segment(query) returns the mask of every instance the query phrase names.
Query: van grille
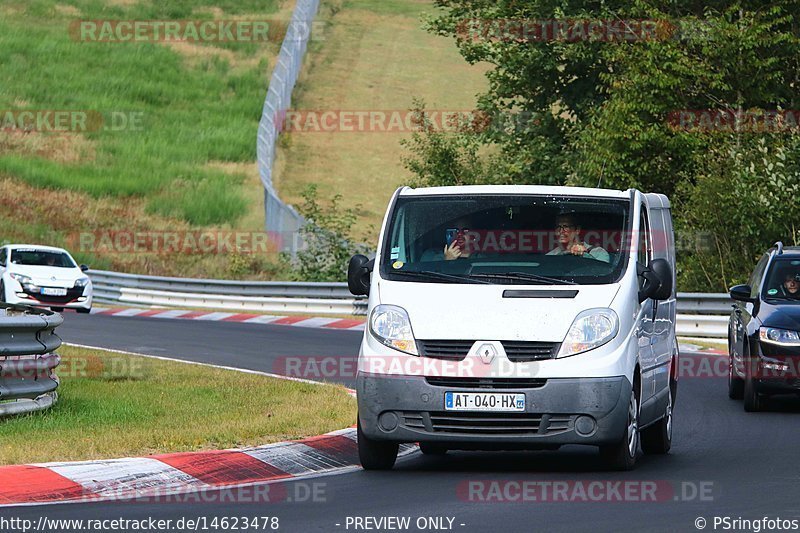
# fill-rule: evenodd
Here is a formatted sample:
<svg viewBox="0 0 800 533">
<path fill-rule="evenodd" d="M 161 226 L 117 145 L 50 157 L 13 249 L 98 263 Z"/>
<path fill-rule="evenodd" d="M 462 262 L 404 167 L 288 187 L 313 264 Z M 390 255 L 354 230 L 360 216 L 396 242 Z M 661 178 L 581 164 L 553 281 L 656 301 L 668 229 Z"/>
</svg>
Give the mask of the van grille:
<svg viewBox="0 0 800 533">
<path fill-rule="evenodd" d="M 458 361 L 463 360 L 473 345 L 475 341 L 449 340 L 427 340 L 417 342 L 420 355 L 427 357 L 445 360 Z"/>
<path fill-rule="evenodd" d="M 501 341 L 509 360 L 520 363 L 554 358 L 560 347 L 560 343 L 529 341 Z M 417 342 L 420 355 L 431 358 L 453 361 L 460 361 L 465 358 L 476 341 L 470 340 L 422 340 Z"/>
<path fill-rule="evenodd" d="M 518 389 L 539 388 L 545 385 L 547 381 L 546 379 L 508 378 L 483 378 L 461 377 L 426 377 L 426 382 L 431 385 L 436 386 L 454 388 L 500 389 Z"/>
<path fill-rule="evenodd" d="M 459 435 L 551 435 L 567 431 L 572 427 L 574 415 L 558 415 L 519 413 L 471 413 L 406 411 L 402 413 L 406 428 L 429 433 L 441 433 Z"/>
<path fill-rule="evenodd" d="M 527 362 L 554 358 L 560 349 L 560 343 L 537 342 L 529 341 L 503 341 L 502 343 L 507 355 L 508 359 L 514 362 Z"/>
</svg>

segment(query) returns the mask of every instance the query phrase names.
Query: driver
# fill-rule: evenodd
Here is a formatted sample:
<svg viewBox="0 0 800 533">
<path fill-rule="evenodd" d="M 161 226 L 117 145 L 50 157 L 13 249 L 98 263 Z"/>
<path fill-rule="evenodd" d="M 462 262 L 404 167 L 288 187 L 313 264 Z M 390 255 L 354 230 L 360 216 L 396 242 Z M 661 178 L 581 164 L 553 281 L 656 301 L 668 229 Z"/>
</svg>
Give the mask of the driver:
<svg viewBox="0 0 800 533">
<path fill-rule="evenodd" d="M 783 282 L 781 288 L 783 295 L 795 298 L 800 298 L 800 272 L 790 272 L 792 271 L 784 273 Z"/>
<path fill-rule="evenodd" d="M 598 246 L 593 246 L 581 240 L 580 235 L 581 227 L 578 223 L 576 217 L 570 213 L 563 213 L 556 217 L 556 223 L 555 232 L 558 243 L 557 247 L 546 254 L 549 255 L 575 255 L 593 259 L 607 263 L 610 263 L 610 255 L 606 250 Z"/>
</svg>

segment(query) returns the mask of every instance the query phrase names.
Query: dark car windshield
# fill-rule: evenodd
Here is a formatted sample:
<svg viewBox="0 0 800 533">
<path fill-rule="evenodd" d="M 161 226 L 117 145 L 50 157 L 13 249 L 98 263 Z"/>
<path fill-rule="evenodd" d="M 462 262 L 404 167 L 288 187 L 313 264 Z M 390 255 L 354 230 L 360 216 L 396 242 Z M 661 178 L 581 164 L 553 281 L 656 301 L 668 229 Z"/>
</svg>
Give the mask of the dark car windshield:
<svg viewBox="0 0 800 533">
<path fill-rule="evenodd" d="M 23 265 L 48 266 L 62 268 L 73 268 L 77 266 L 72 259 L 66 253 L 54 251 L 30 249 L 14 249 L 11 253 L 11 264 Z"/>
<path fill-rule="evenodd" d="M 774 259 L 765 278 L 766 281 L 763 288 L 762 298 L 766 300 L 774 300 L 789 303 L 796 304 L 800 303 L 800 257 L 788 258 L 781 258 L 779 257 Z"/>
<path fill-rule="evenodd" d="M 604 284 L 617 282 L 625 270 L 629 248 L 626 239 L 630 234 L 630 201 L 600 198 L 504 195 L 442 196 L 400 197 L 395 204 L 382 251 L 381 274 L 387 280 L 446 283 L 549 284 Z"/>
</svg>

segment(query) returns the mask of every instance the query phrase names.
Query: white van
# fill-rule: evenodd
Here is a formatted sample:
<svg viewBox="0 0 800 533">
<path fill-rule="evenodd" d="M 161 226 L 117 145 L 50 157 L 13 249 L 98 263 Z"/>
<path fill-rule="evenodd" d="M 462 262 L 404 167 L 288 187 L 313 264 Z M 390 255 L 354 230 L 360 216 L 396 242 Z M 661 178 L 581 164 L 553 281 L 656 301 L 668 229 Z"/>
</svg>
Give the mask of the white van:
<svg viewBox="0 0 800 533">
<path fill-rule="evenodd" d="M 364 469 L 391 469 L 396 459 L 399 443 L 419 442 L 423 454 L 444 454 L 447 450 L 554 449 L 566 444 L 598 445 L 602 456 L 616 469 L 633 469 L 640 443 L 644 453 L 667 454 L 671 445 L 673 407 L 676 393 L 678 348 L 675 334 L 674 239 L 669 200 L 663 195 L 629 191 L 543 186 L 460 186 L 396 190 L 389 204 L 375 259 L 354 255 L 348 269 L 348 285 L 355 295 L 368 295 L 368 322 L 360 350 L 357 380 L 359 456 Z"/>
</svg>

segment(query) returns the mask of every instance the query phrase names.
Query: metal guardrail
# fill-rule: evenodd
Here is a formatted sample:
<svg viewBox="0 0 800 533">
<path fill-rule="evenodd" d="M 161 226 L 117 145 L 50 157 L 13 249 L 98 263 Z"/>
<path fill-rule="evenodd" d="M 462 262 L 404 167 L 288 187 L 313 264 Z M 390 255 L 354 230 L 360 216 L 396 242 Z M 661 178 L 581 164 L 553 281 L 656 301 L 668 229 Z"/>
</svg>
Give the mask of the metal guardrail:
<svg viewBox="0 0 800 533">
<path fill-rule="evenodd" d="M 274 189 L 272 175 L 276 149 L 276 143 L 285 115 L 291 104 L 292 93 L 298 78 L 311 34 L 311 29 L 319 8 L 320 0 L 297 0 L 295 8 L 272 74 L 259 125 L 257 137 L 257 156 L 259 172 L 265 191 L 265 225 L 267 233 L 277 242 L 280 250 L 294 255 L 301 245 L 299 241 L 299 230 L 305 222 L 302 216 L 292 207 L 283 203 Z"/>
<path fill-rule="evenodd" d="M 50 311 L 19 305 L 0 304 L 0 416 L 31 412 L 48 408 L 57 401 L 57 389 L 59 382 L 54 370 L 60 363 L 60 357 L 54 352 L 61 344 L 61 340 L 55 332 L 55 328 L 63 323 L 63 316 Z"/>
<path fill-rule="evenodd" d="M 88 272 L 93 282 L 95 302 L 103 303 L 166 307 L 191 307 L 196 308 L 320 314 L 343 314 L 366 315 L 367 299 L 351 297 L 346 283 L 275 282 L 235 281 L 148 276 L 93 270 Z M 732 302 L 727 294 L 679 293 L 677 302 L 678 320 L 677 329 L 680 336 L 723 338 L 727 336 L 727 322 Z"/>
<path fill-rule="evenodd" d="M 362 315 L 366 313 L 366 300 L 352 298 L 345 283 L 261 282 L 160 277 L 128 274 L 105 271 L 92 270 L 88 272 L 92 280 L 94 291 L 94 301 L 103 303 L 166 307 L 190 307 L 195 308 L 319 314 L 345 314 Z"/>
<path fill-rule="evenodd" d="M 714 294 L 696 293 L 678 293 L 677 306 L 677 336 L 714 338 L 723 339 L 727 338 L 729 316 L 732 310 L 733 301 L 727 293 Z"/>
</svg>

